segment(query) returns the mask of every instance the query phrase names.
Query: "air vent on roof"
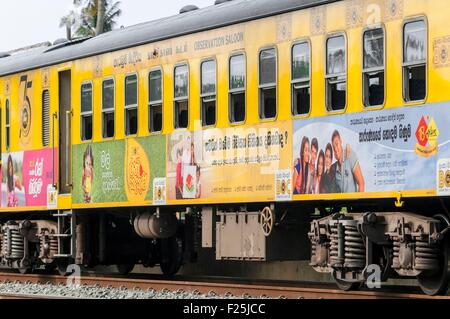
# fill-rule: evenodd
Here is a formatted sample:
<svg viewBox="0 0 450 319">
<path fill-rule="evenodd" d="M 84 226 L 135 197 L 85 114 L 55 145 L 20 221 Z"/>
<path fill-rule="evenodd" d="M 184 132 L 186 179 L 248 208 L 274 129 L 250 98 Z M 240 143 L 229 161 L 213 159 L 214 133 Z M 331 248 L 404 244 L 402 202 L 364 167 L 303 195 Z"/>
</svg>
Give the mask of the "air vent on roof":
<svg viewBox="0 0 450 319">
<path fill-rule="evenodd" d="M 59 39 L 54 42 L 53 46 L 52 46 L 44 52 L 49 52 L 69 46 L 84 42 L 85 41 L 91 38 L 92 37 L 84 37 L 82 38 L 77 38 L 70 41 L 66 39 Z"/>
<path fill-rule="evenodd" d="M 68 42 L 68 40 L 64 38 L 60 38 L 56 40 L 53 42 L 53 45 L 58 45 Z"/>
<path fill-rule="evenodd" d="M 227 2 L 233 1 L 231 0 L 216 0 L 214 4 L 217 5 Z"/>
<path fill-rule="evenodd" d="M 197 6 L 193 5 L 187 5 L 182 8 L 181 9 L 179 13 L 182 14 L 193 11 L 200 9 Z"/>
<path fill-rule="evenodd" d="M 0 59 L 3 58 L 9 57 L 12 55 L 6 52 L 0 52 Z"/>
</svg>

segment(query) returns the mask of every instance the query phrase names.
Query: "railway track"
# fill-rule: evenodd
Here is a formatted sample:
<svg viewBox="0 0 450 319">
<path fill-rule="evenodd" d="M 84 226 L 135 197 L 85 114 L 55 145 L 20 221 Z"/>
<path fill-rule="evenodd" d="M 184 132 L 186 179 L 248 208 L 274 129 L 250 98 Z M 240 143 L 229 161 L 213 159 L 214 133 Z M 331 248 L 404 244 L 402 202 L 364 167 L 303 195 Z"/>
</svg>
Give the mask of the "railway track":
<svg viewBox="0 0 450 319">
<path fill-rule="evenodd" d="M 160 291 L 187 292 L 201 295 L 220 296 L 229 296 L 241 298 L 321 299 L 440 299 L 450 299 L 450 296 L 431 297 L 418 293 L 401 291 L 397 288 L 392 291 L 382 290 L 370 290 L 345 292 L 335 288 L 330 285 L 306 284 L 297 285 L 281 283 L 262 284 L 257 282 L 253 283 L 221 279 L 221 282 L 203 279 L 199 281 L 176 279 L 177 280 L 129 278 L 110 276 L 101 276 L 89 274 L 84 274 L 80 277 L 79 284 L 81 285 L 114 288 L 139 289 L 145 291 L 149 290 Z M 63 285 L 71 282 L 73 278 L 55 275 L 34 274 L 28 275 L 13 273 L 0 273 L 0 283 L 11 282 L 35 284 L 46 284 Z M 0 299 L 67 299 L 67 297 L 59 297 L 49 296 L 0 293 Z"/>
</svg>

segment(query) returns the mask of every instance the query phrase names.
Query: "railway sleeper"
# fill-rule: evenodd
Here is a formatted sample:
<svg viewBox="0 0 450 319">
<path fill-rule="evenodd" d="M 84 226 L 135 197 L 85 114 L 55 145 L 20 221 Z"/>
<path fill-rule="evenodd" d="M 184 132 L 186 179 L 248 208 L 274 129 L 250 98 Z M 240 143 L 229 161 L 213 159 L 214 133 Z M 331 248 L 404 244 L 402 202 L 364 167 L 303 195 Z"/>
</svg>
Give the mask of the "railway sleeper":
<svg viewBox="0 0 450 319">
<path fill-rule="evenodd" d="M 354 287 L 356 283 L 363 284 L 373 274 L 374 266 L 381 270 L 379 281 L 384 282 L 395 276 L 402 278 L 409 277 L 418 277 L 421 288 L 428 294 L 437 294 L 443 292 L 448 285 L 447 263 L 448 259 L 448 245 L 446 235 L 449 224 L 446 218 L 432 218 L 409 213 L 373 213 L 337 214 L 313 221 L 308 235 L 312 245 L 310 265 L 318 272 L 325 273 L 331 273 L 338 285 L 343 289 Z"/>
</svg>

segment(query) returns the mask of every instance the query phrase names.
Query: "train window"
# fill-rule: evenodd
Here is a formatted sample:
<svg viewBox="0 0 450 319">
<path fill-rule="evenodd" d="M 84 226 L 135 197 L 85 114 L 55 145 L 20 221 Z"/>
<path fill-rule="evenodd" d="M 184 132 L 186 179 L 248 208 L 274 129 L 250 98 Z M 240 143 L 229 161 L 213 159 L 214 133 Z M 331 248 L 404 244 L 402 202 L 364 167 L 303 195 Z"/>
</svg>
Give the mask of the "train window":
<svg viewBox="0 0 450 319">
<path fill-rule="evenodd" d="M 346 105 L 347 82 L 346 65 L 346 48 L 345 37 L 342 35 L 329 37 L 326 44 L 326 57 L 327 61 L 326 66 L 327 67 L 326 74 L 326 106 L 328 112 L 344 110 Z"/>
<path fill-rule="evenodd" d="M 244 54 L 238 54 L 240 55 L 235 55 L 230 58 L 229 75 L 229 119 L 231 123 L 239 123 L 245 121 L 246 113 L 246 92 L 245 94 L 246 86 L 246 62 Z"/>
<path fill-rule="evenodd" d="M 114 79 L 108 79 L 103 81 L 102 90 L 102 118 L 103 122 L 102 131 L 103 138 L 110 138 L 114 137 L 115 131 L 115 86 Z"/>
<path fill-rule="evenodd" d="M 157 70 L 149 72 L 149 132 L 158 132 L 162 131 L 163 117 L 163 100 L 162 93 L 163 87 L 162 74 L 162 70 Z"/>
<path fill-rule="evenodd" d="M 6 151 L 9 151 L 10 149 L 10 103 L 8 98 L 5 103 L 5 140 Z"/>
<path fill-rule="evenodd" d="M 136 135 L 138 130 L 138 78 L 136 74 L 125 76 L 125 105 L 124 109 L 125 113 L 125 133 L 127 136 L 132 135 Z"/>
<path fill-rule="evenodd" d="M 424 100 L 426 97 L 427 86 L 426 81 L 427 55 L 427 28 L 424 20 L 420 20 L 418 21 L 410 22 L 405 24 L 404 27 L 403 43 L 404 47 L 403 52 L 403 89 L 405 102 L 418 101 Z"/>
<path fill-rule="evenodd" d="M 182 65 L 175 67 L 174 74 L 174 125 L 175 129 L 186 128 L 188 127 L 189 117 L 189 71 L 187 65 Z"/>
<path fill-rule="evenodd" d="M 92 110 L 93 104 L 93 89 L 91 83 L 86 83 L 81 85 L 81 137 L 82 141 L 87 141 L 92 140 L 93 134 L 93 114 Z"/>
<path fill-rule="evenodd" d="M 302 115 L 306 115 L 310 113 L 311 95 L 310 72 L 310 47 L 308 42 L 302 42 L 304 43 L 295 44 L 292 48 L 291 78 L 292 96 L 292 114 L 295 116 Z"/>
<path fill-rule="evenodd" d="M 50 142 L 50 97 L 49 90 L 44 90 L 42 94 L 42 142 L 44 147 L 48 146 Z"/>
<path fill-rule="evenodd" d="M 260 51 L 259 62 L 259 111 L 260 119 L 270 119 L 276 117 L 277 93 L 277 56 L 276 51 L 273 47 L 272 49 L 268 49 Z"/>
<path fill-rule="evenodd" d="M 205 61 L 201 64 L 201 111 L 202 126 L 212 126 L 216 124 L 216 85 L 217 81 L 216 72 L 216 64 L 215 60 L 211 60 Z"/>
<path fill-rule="evenodd" d="M 364 33 L 363 42 L 363 84 L 364 106 L 369 107 L 380 106 L 384 104 L 385 98 L 385 61 L 384 38 L 384 33 L 383 29 L 379 28 L 377 29 L 369 30 Z"/>
</svg>

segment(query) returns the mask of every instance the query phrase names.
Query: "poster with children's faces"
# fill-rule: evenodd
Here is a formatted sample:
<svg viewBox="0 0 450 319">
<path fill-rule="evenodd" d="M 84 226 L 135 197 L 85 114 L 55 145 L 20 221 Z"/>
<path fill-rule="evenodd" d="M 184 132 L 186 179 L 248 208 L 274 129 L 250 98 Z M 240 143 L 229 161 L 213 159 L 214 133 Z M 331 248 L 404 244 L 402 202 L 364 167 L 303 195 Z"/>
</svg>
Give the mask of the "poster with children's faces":
<svg viewBox="0 0 450 319">
<path fill-rule="evenodd" d="M 439 191 L 437 176 L 443 176 L 446 172 L 439 172 L 438 164 L 450 158 L 450 132 L 446 128 L 450 120 L 450 115 L 447 111 L 449 103 L 436 103 L 417 107 L 399 108 L 350 114 L 295 120 L 294 125 L 292 166 L 294 195 L 354 193 L 365 192 L 377 193 L 399 191 Z"/>
</svg>

